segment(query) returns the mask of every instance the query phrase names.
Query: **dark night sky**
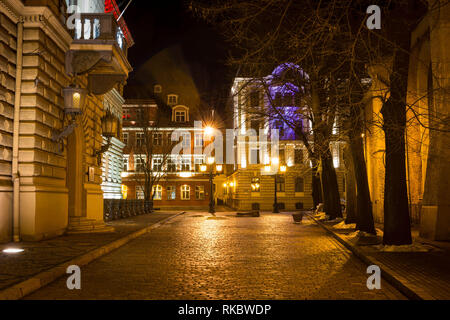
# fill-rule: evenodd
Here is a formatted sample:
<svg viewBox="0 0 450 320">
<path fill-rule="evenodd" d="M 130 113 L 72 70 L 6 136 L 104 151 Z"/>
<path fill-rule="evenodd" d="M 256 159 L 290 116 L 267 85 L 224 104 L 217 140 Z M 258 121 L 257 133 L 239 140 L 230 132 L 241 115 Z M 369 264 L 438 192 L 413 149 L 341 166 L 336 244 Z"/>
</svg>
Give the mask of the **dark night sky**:
<svg viewBox="0 0 450 320">
<path fill-rule="evenodd" d="M 128 82 L 131 85 L 137 85 L 134 76 L 141 66 L 154 55 L 166 48 L 176 45 L 180 45 L 187 63 L 193 71 L 194 80 L 201 91 L 206 94 L 205 99 L 215 100 L 218 94 L 224 95 L 228 90 L 232 72 L 225 65 L 228 48 L 218 32 L 204 22 L 192 15 L 186 7 L 186 2 L 182 0 L 165 0 L 161 1 L 151 0 L 134 0 L 123 15 L 135 41 L 135 45 L 129 49 L 129 58 L 134 70 L 130 75 Z M 121 9 L 125 7 L 129 0 L 116 1 Z M 129 98 L 125 89 L 125 97 Z M 206 82 L 205 77 L 210 77 Z M 209 87 L 204 87 L 207 82 Z"/>
</svg>

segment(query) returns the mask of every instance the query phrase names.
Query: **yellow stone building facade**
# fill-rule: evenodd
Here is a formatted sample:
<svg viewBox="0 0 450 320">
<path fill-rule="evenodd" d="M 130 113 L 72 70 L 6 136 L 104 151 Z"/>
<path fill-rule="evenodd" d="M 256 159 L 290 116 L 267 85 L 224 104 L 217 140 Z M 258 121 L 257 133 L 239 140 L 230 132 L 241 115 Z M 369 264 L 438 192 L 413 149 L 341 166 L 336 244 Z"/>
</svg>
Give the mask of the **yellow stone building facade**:
<svg viewBox="0 0 450 320">
<path fill-rule="evenodd" d="M 66 1 L 48 0 L 33 1 L 1 0 L 0 5 L 0 70 L 1 74 L 0 93 L 0 242 L 27 240 L 38 240 L 60 235 L 67 231 L 75 232 L 104 230 L 103 215 L 102 168 L 98 158 L 99 151 L 105 143 L 102 134 L 102 120 L 105 114 L 104 99 L 103 95 L 114 88 L 120 90 L 131 68 L 126 58 L 126 48 L 120 48 L 113 37 L 97 41 L 96 37 L 104 36 L 107 30 L 102 21 L 114 21 L 111 14 L 97 13 L 102 34 L 86 33 L 77 38 L 66 26 Z M 88 93 L 80 114 L 73 117 L 65 112 L 65 102 L 62 90 L 75 82 L 82 89 L 87 87 Z M 102 75 L 110 80 L 98 84 Z M 117 30 L 112 23 L 109 31 Z M 78 76 L 68 71 L 77 70 Z"/>
</svg>

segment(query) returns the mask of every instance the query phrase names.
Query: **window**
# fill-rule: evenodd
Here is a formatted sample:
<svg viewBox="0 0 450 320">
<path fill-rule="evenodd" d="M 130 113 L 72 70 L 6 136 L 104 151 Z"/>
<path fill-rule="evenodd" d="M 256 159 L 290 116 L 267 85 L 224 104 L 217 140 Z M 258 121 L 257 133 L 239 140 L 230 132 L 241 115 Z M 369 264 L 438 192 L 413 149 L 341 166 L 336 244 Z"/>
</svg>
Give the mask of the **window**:
<svg viewBox="0 0 450 320">
<path fill-rule="evenodd" d="M 191 137 L 190 133 L 188 132 L 183 132 L 181 133 L 182 141 L 182 146 L 183 148 L 188 147 L 190 147 Z"/>
<path fill-rule="evenodd" d="M 254 192 L 260 192 L 260 178 L 258 177 L 253 177 L 251 181 L 251 191 Z"/>
<path fill-rule="evenodd" d="M 250 128 L 256 131 L 256 134 L 259 134 L 260 124 L 260 120 L 256 120 L 254 119 L 250 121 Z"/>
<path fill-rule="evenodd" d="M 184 185 L 182 186 L 181 187 L 181 199 L 184 200 L 190 200 L 190 186 L 188 185 Z"/>
<path fill-rule="evenodd" d="M 204 163 L 205 162 L 204 159 L 203 155 L 202 157 L 201 157 L 197 156 L 194 158 L 194 162 L 195 170 L 196 172 L 200 172 L 200 165 Z"/>
<path fill-rule="evenodd" d="M 176 172 L 177 168 L 177 162 L 175 158 L 169 157 L 168 160 L 167 167 L 167 171 L 170 172 Z"/>
<path fill-rule="evenodd" d="M 140 108 L 135 111 L 136 113 L 136 120 L 144 120 L 145 118 L 145 110 L 142 108 Z"/>
<path fill-rule="evenodd" d="M 279 151 L 279 162 L 280 164 L 284 164 L 286 163 L 285 160 L 285 150 L 284 148 L 280 148 Z"/>
<path fill-rule="evenodd" d="M 178 122 L 186 122 L 186 111 L 184 110 L 177 110 L 179 111 L 175 111 L 175 121 Z"/>
<path fill-rule="evenodd" d="M 139 147 L 143 146 L 144 144 L 145 139 L 144 137 L 144 133 L 142 132 L 137 132 L 136 135 L 136 146 Z"/>
<path fill-rule="evenodd" d="M 154 85 L 154 93 L 161 93 L 162 91 L 162 86 L 160 85 Z"/>
<path fill-rule="evenodd" d="M 181 166 L 180 170 L 183 171 L 190 171 L 191 169 L 191 161 L 190 157 L 185 157 L 181 159 Z"/>
<path fill-rule="evenodd" d="M 164 160 L 160 157 L 153 157 L 152 160 L 152 170 L 156 172 L 158 172 L 162 171 L 162 160 Z"/>
<path fill-rule="evenodd" d="M 169 94 L 171 95 L 168 95 L 168 104 L 171 105 L 176 105 L 178 102 L 177 97 L 178 99 L 178 96 L 173 94 Z"/>
<path fill-rule="evenodd" d="M 123 109 L 123 119 L 130 119 L 131 115 L 130 117 L 130 113 L 129 109 Z"/>
<path fill-rule="evenodd" d="M 253 107 L 258 107 L 260 103 L 259 98 L 259 92 L 255 90 L 250 93 L 250 106 Z"/>
<path fill-rule="evenodd" d="M 304 179 L 301 177 L 296 177 L 295 182 L 295 192 L 304 192 Z"/>
<path fill-rule="evenodd" d="M 144 171 L 145 167 L 145 156 L 141 155 L 135 155 L 135 171 Z"/>
<path fill-rule="evenodd" d="M 122 135 L 122 140 L 125 145 L 128 145 L 129 135 L 129 133 L 127 132 L 123 132 Z"/>
<path fill-rule="evenodd" d="M 303 163 L 303 150 L 301 149 L 295 149 L 294 154 L 295 160 L 295 164 L 299 164 Z"/>
<path fill-rule="evenodd" d="M 205 199 L 205 195 L 204 186 L 196 186 L 195 189 L 196 199 L 199 200 L 203 200 Z"/>
<path fill-rule="evenodd" d="M 167 186 L 166 191 L 167 189 L 167 200 L 175 200 L 176 198 L 176 190 L 175 186 Z"/>
<path fill-rule="evenodd" d="M 283 177 L 277 177 L 277 187 L 276 185 L 277 192 L 285 192 L 285 178 Z"/>
<path fill-rule="evenodd" d="M 203 147 L 203 134 L 201 133 L 196 133 L 195 136 L 195 142 L 194 146 L 197 147 Z"/>
<path fill-rule="evenodd" d="M 162 139 L 163 137 L 161 132 L 156 132 L 158 133 L 153 133 L 153 145 L 158 146 L 162 145 Z"/>
<path fill-rule="evenodd" d="M 291 93 L 285 93 L 283 96 L 283 106 L 291 106 L 293 101 L 293 97 L 292 97 Z"/>
<path fill-rule="evenodd" d="M 128 171 L 128 160 L 129 160 L 127 156 L 123 156 L 123 171 L 126 171 L 124 172 Z"/>
<path fill-rule="evenodd" d="M 136 199 L 142 200 L 145 199 L 144 188 L 141 186 L 136 186 Z"/>
<path fill-rule="evenodd" d="M 162 186 L 160 185 L 154 185 L 152 189 L 152 192 L 153 200 L 161 200 L 162 198 Z"/>
</svg>

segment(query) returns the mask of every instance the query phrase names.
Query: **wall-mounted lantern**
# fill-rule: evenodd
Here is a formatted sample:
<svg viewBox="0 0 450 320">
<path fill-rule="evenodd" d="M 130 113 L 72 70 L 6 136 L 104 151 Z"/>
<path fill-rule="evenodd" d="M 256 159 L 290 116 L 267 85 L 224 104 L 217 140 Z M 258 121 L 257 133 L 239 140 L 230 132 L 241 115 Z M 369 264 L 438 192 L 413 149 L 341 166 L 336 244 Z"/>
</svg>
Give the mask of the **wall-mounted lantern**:
<svg viewBox="0 0 450 320">
<path fill-rule="evenodd" d="M 100 166 L 101 162 L 101 158 L 102 154 L 108 150 L 111 145 L 111 139 L 117 135 L 118 127 L 118 118 L 115 116 L 108 110 L 105 115 L 105 116 L 101 118 L 102 135 L 107 138 L 107 144 L 102 146 L 99 150 L 94 150 L 94 156 L 97 157 L 97 162 Z"/>
<path fill-rule="evenodd" d="M 87 94 L 87 90 L 80 87 L 76 85 L 71 85 L 67 87 L 62 89 L 62 91 L 64 98 L 64 111 L 65 115 L 70 115 L 71 117 L 69 124 L 63 128 L 60 132 L 55 131 L 53 135 L 52 140 L 58 143 L 58 151 L 62 152 L 64 146 L 63 139 L 71 134 L 77 125 L 76 124 L 76 116 L 81 114 L 85 103 Z"/>
<path fill-rule="evenodd" d="M 64 106 L 64 110 L 66 114 L 81 114 L 85 103 L 87 94 L 87 90 L 79 87 L 72 85 L 62 89 L 64 98 L 65 105 Z"/>
<path fill-rule="evenodd" d="M 118 120 L 111 112 L 107 111 L 106 115 L 101 119 L 102 131 L 103 136 L 108 137 L 116 136 L 117 134 L 118 124 Z"/>
</svg>

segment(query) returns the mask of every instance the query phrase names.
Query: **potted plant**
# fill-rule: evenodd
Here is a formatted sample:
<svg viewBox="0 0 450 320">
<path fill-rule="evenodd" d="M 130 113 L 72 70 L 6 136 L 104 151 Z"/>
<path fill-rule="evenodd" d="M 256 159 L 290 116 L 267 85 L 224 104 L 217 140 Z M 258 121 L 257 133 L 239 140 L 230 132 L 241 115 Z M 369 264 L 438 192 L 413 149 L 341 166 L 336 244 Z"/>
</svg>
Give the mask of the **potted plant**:
<svg viewBox="0 0 450 320">
<path fill-rule="evenodd" d="M 302 211 L 298 211 L 292 214 L 292 215 L 295 223 L 300 223 L 302 221 L 303 217 L 303 213 Z"/>
</svg>

